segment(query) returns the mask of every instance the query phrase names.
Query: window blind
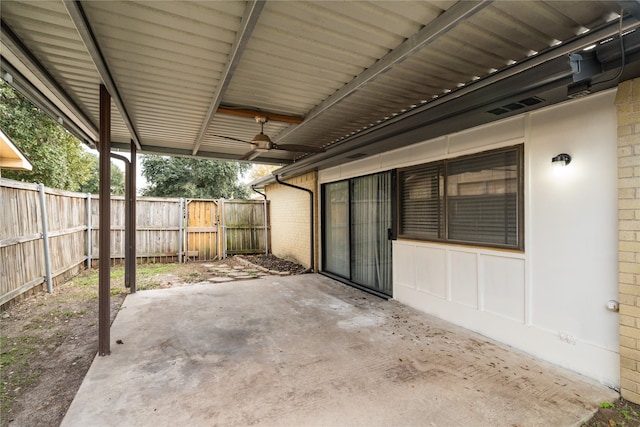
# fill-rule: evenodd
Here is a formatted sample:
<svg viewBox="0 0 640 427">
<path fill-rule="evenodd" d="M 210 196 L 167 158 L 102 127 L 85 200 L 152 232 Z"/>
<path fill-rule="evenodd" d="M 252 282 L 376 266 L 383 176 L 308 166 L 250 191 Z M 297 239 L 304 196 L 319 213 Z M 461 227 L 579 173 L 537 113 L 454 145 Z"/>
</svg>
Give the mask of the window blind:
<svg viewBox="0 0 640 427">
<path fill-rule="evenodd" d="M 521 238 L 522 216 L 520 209 L 522 203 L 521 185 L 523 173 L 522 168 L 522 145 L 505 149 L 410 167 L 398 171 L 398 184 L 399 236 L 405 238 L 479 244 L 518 248 L 522 246 Z"/>
</svg>

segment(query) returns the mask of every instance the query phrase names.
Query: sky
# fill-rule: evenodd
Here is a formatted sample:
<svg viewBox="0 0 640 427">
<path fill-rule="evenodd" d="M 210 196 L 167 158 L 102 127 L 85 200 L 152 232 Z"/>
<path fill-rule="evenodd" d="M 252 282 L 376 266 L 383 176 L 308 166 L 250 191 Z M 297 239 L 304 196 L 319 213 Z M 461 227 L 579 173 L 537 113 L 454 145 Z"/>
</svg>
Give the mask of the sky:
<svg viewBox="0 0 640 427">
<path fill-rule="evenodd" d="M 142 155 L 138 154 L 136 157 L 136 191 L 139 195 L 142 189 L 147 186 L 147 182 L 142 173 Z M 125 166 L 123 162 L 116 159 L 112 159 L 114 164 L 124 172 L 125 170 Z M 86 151 L 98 156 L 99 154 L 97 150 L 89 148 L 84 144 L 81 145 Z M 117 152 L 118 155 L 125 157 L 130 160 L 130 152 Z"/>
</svg>

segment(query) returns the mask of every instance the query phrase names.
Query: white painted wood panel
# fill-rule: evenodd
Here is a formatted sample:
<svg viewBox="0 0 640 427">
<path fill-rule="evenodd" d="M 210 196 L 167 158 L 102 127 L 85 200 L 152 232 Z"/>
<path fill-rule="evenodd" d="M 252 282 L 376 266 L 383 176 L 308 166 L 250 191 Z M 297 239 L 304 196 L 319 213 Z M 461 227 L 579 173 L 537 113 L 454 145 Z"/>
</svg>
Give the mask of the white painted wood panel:
<svg viewBox="0 0 640 427">
<path fill-rule="evenodd" d="M 454 302 L 474 308 L 478 308 L 478 271 L 477 264 L 478 256 L 476 253 L 451 250 L 449 252 L 451 299 Z"/>
<path fill-rule="evenodd" d="M 416 264 L 416 273 L 417 289 L 423 292 L 429 293 L 442 299 L 446 299 L 446 272 L 447 268 L 446 257 L 446 253 L 445 249 L 421 246 L 417 246 L 415 250 Z"/>
</svg>

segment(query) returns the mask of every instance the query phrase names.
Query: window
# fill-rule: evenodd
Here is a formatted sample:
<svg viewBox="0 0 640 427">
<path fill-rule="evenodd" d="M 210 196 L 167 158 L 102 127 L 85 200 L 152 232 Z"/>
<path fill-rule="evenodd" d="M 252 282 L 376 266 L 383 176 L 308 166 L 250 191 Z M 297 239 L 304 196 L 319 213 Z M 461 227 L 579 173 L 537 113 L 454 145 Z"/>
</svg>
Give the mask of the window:
<svg viewBox="0 0 640 427">
<path fill-rule="evenodd" d="M 523 166 L 523 146 L 515 147 L 425 164 L 399 170 L 398 175 L 399 237 L 426 240 L 476 244 L 498 247 L 523 249 Z"/>
</svg>

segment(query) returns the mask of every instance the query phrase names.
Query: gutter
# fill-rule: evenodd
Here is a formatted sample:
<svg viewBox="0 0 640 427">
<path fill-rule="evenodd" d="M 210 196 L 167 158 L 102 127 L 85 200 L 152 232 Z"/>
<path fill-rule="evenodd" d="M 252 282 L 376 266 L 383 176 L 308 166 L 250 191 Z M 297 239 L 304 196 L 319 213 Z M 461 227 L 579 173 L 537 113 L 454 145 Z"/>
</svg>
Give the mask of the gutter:
<svg viewBox="0 0 640 427">
<path fill-rule="evenodd" d="M 400 148 L 441 136 L 543 107 L 551 104 L 541 103 L 526 109 L 512 111 L 509 115 L 495 116 L 488 115 L 482 120 L 472 123 L 468 119 L 469 113 L 476 111 L 482 112 L 499 105 L 500 101 L 514 101 L 554 89 L 563 90 L 562 97 L 551 103 L 557 103 L 568 99 L 566 87 L 578 82 L 576 78 L 593 78 L 595 86 L 601 74 L 586 76 L 578 75 L 571 65 L 569 54 L 578 53 L 591 44 L 598 44 L 603 40 L 621 33 L 624 38 L 624 51 L 627 56 L 636 49 L 634 30 L 640 30 L 638 20 L 631 16 L 622 17 L 622 24 L 613 21 L 556 47 L 547 50 L 445 95 L 349 137 L 328 147 L 326 152 L 305 157 L 280 169 L 278 174 L 283 177 L 297 176 L 314 169 L 330 167 L 348 162 L 350 153 L 363 154 L 367 156 L 391 149 Z M 615 59 L 613 67 L 619 66 L 620 46 L 616 42 L 599 45 L 595 50 L 603 57 L 601 61 Z M 452 123 L 451 128 L 442 129 L 443 124 Z M 606 84 L 596 90 L 608 89 Z"/>
<path fill-rule="evenodd" d="M 310 267 L 306 270 L 301 273 L 305 273 L 314 272 L 314 259 L 315 253 L 314 248 L 315 244 L 314 239 L 314 194 L 311 190 L 291 184 L 280 181 L 279 176 L 274 174 L 275 180 L 278 184 L 289 187 L 299 190 L 304 191 L 308 193 L 310 197 Z"/>
</svg>

